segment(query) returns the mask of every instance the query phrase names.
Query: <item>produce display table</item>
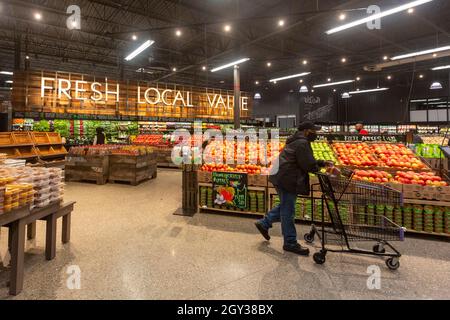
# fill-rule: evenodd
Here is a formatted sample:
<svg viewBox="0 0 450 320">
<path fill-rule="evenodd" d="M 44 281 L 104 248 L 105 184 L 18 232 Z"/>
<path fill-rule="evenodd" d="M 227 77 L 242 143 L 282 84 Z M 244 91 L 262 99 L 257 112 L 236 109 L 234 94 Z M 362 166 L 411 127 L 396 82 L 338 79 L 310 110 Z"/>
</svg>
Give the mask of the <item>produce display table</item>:
<svg viewBox="0 0 450 320">
<path fill-rule="evenodd" d="M 100 155 L 87 155 L 81 156 L 70 156 L 66 157 L 66 161 L 65 174 L 66 181 L 84 181 L 82 180 L 93 181 L 99 185 L 103 185 L 107 183 L 108 176 L 109 172 L 109 157 Z"/>
<path fill-rule="evenodd" d="M 153 152 L 152 154 L 142 155 L 137 156 L 131 155 L 116 155 L 114 154 L 109 156 L 109 180 L 112 184 L 116 181 L 130 182 L 133 186 L 137 185 L 141 182 L 152 178 L 156 178 L 157 174 L 157 169 L 156 156 Z"/>
<path fill-rule="evenodd" d="M 29 208 L 23 208 L 0 216 L 0 226 L 4 226 L 9 228 L 9 246 L 11 254 L 11 267 L 9 293 L 12 295 L 18 295 L 23 289 L 24 267 L 25 231 L 27 225 L 33 230 L 28 232 L 29 238 L 35 236 L 35 222 L 39 220 L 46 220 L 46 242 L 45 255 L 47 260 L 52 260 L 56 254 L 56 233 L 57 219 L 63 217 L 62 230 L 62 242 L 67 244 L 70 240 L 71 216 L 75 202 L 71 202 L 62 204 L 58 202 L 43 208 L 37 209 L 30 211 Z"/>
</svg>

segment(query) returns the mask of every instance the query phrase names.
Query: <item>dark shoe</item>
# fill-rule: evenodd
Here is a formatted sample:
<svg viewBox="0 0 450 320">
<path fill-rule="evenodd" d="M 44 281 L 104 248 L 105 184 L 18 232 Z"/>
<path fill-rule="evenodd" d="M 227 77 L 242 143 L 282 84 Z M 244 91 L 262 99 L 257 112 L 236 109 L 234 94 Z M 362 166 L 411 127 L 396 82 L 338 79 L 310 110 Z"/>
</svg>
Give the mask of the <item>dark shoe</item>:
<svg viewBox="0 0 450 320">
<path fill-rule="evenodd" d="M 308 248 L 305 248 L 298 244 L 299 243 L 292 245 L 284 245 L 283 248 L 284 251 L 292 252 L 293 253 L 304 256 L 309 256 L 310 251 L 309 250 Z"/>
<path fill-rule="evenodd" d="M 254 223 L 256 227 L 264 238 L 265 238 L 268 242 L 271 238 L 267 229 L 263 226 L 261 222 L 258 221 Z"/>
</svg>

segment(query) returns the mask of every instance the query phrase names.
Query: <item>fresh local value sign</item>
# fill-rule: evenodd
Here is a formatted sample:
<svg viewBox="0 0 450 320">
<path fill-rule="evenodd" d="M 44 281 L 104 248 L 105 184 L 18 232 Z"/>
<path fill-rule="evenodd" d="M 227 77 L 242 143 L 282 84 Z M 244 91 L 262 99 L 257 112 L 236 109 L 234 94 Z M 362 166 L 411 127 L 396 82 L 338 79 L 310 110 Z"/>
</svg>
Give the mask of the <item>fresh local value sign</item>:
<svg viewBox="0 0 450 320">
<path fill-rule="evenodd" d="M 58 100 L 64 99 L 84 101 L 89 100 L 96 102 L 105 101 L 103 102 L 115 101 L 119 103 L 121 92 L 119 83 L 97 82 L 90 82 L 82 80 L 78 80 L 72 81 L 68 79 L 61 78 L 41 77 L 41 98 L 45 98 L 47 94 L 52 94 L 56 91 Z M 162 89 L 154 87 L 145 87 L 137 86 L 136 99 L 138 104 L 160 105 L 171 106 L 194 107 L 193 100 L 194 93 L 190 91 L 186 91 L 169 89 Z M 229 94 L 225 95 L 211 93 L 213 94 L 205 93 L 209 108 L 221 108 L 234 109 L 234 97 Z M 248 97 L 241 97 L 241 110 L 248 110 Z"/>
<path fill-rule="evenodd" d="M 199 119 L 232 120 L 234 113 L 234 91 L 208 88 L 132 80 L 124 80 L 118 81 L 114 79 L 83 74 L 50 71 L 27 70 L 14 72 L 12 103 L 16 112 L 31 112 L 64 114 L 139 117 L 150 118 Z M 242 119 L 247 119 L 251 117 L 252 105 L 252 98 L 247 92 L 241 92 L 240 113 Z"/>
</svg>

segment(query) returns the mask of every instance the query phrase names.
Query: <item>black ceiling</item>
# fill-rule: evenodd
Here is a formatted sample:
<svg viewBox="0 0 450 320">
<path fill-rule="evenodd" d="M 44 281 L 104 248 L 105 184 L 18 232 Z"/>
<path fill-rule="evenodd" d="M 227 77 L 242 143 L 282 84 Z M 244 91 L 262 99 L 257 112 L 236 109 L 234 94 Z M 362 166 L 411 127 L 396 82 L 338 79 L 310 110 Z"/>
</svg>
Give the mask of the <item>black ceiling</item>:
<svg viewBox="0 0 450 320">
<path fill-rule="evenodd" d="M 307 79 L 308 83 L 323 83 L 329 77 L 336 81 L 361 76 L 363 81 L 360 86 L 370 86 L 385 81 L 386 75 L 391 74 L 398 78 L 409 76 L 413 69 L 423 73 L 429 72 L 430 66 L 443 63 L 450 64 L 448 58 L 440 58 L 415 65 L 410 64 L 373 73 L 363 71 L 364 66 L 382 62 L 382 57 L 450 44 L 450 0 L 436 0 L 416 8 L 414 14 L 400 13 L 382 19 L 382 29 L 369 31 L 364 25 L 332 35 L 326 35 L 325 31 L 341 23 L 338 19 L 339 13 L 346 12 L 348 22 L 366 16 L 365 10 L 354 10 L 368 7 L 375 2 L 384 10 L 411 0 L 388 0 L 369 1 L 357 0 L 137 0 L 92 1 L 80 0 L 0 0 L 0 70 L 11 70 L 14 66 L 14 51 L 19 42 L 22 55 L 22 68 L 26 53 L 30 56 L 30 67 L 36 69 L 46 69 L 88 73 L 118 78 L 137 79 L 215 87 L 232 88 L 232 74 L 231 70 L 215 73 L 202 71 L 202 66 L 206 64 L 210 68 L 240 57 L 251 57 L 250 61 L 242 66 L 242 88 L 249 91 L 258 90 L 255 81 L 260 81 L 260 86 L 266 86 L 270 78 L 306 71 L 313 72 Z M 66 8 L 75 3 L 81 8 L 81 30 L 68 30 L 66 26 Z M 146 39 L 155 40 L 155 45 L 130 62 L 125 62 L 124 57 Z M 33 17 L 34 12 L 42 13 L 42 21 L 36 21 Z M 230 33 L 223 32 L 225 23 L 233 27 Z M 282 28 L 277 25 L 280 18 L 286 22 Z M 174 36 L 177 29 L 182 31 L 182 37 Z M 131 39 L 132 34 L 139 36 L 137 42 Z M 149 73 L 135 72 L 142 67 Z M 269 69 L 265 64 L 269 61 L 273 64 Z M 301 63 L 304 59 L 308 60 L 308 66 Z M 295 85 L 298 80 L 288 80 Z M 346 63 L 341 62 L 342 57 L 347 59 Z"/>
</svg>

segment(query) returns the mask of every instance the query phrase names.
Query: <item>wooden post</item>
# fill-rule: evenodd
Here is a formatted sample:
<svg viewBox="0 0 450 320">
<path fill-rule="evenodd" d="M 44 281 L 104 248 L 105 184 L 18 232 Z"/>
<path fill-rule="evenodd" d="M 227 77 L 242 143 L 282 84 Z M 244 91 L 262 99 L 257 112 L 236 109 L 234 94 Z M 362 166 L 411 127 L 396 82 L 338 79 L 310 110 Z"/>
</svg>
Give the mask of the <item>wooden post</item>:
<svg viewBox="0 0 450 320">
<path fill-rule="evenodd" d="M 71 213 L 67 214 L 68 215 L 63 216 L 62 227 L 62 243 L 66 244 L 66 243 L 70 242 L 71 232 Z"/>
<path fill-rule="evenodd" d="M 53 260 L 56 254 L 56 234 L 57 220 L 56 215 L 57 214 L 53 213 L 47 217 L 46 220 L 46 244 L 45 255 L 47 260 Z"/>
<path fill-rule="evenodd" d="M 24 257 L 25 235 L 25 225 L 22 219 L 13 222 L 10 226 L 9 232 L 11 235 L 11 265 L 10 286 L 9 291 L 11 295 L 16 295 L 20 293 L 23 288 L 24 266 Z"/>
</svg>

